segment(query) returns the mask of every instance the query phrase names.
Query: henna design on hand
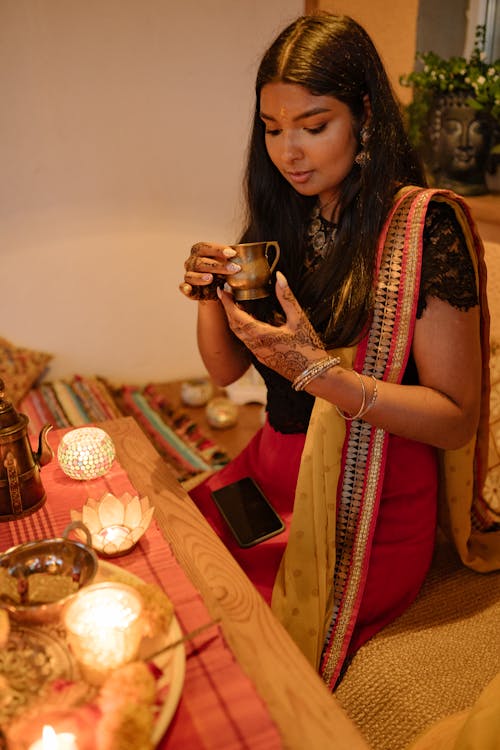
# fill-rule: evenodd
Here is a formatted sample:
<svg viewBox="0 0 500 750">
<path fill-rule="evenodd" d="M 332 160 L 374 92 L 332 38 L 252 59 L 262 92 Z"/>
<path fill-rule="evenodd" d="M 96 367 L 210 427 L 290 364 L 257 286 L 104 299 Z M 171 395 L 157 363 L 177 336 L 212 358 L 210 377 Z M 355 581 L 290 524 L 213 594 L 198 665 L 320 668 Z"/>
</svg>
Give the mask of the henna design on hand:
<svg viewBox="0 0 500 750">
<path fill-rule="evenodd" d="M 284 377 L 293 381 L 311 362 L 326 356 L 325 348 L 320 335 L 316 332 L 306 314 L 299 305 L 289 287 L 282 292 L 294 309 L 295 315 L 289 311 L 284 321 L 277 325 L 271 325 L 252 317 L 224 295 L 223 300 L 231 330 L 254 355 L 260 361 Z"/>
<path fill-rule="evenodd" d="M 317 333 L 307 321 L 301 321 L 293 334 L 287 332 L 279 333 L 278 331 L 268 334 L 263 334 L 257 339 L 255 343 L 261 346 L 266 347 L 282 344 L 295 348 L 302 346 L 312 346 L 315 348 L 323 349 L 324 345 Z"/>
<path fill-rule="evenodd" d="M 290 351 L 288 352 L 275 352 L 269 356 L 262 359 L 264 365 L 278 372 L 288 379 L 292 380 L 307 367 L 309 360 L 307 357 L 299 352 Z"/>
<path fill-rule="evenodd" d="M 252 347 L 269 347 L 273 348 L 280 345 L 285 345 L 291 348 L 296 348 L 306 346 L 323 350 L 324 345 L 320 337 L 311 324 L 303 312 L 302 317 L 297 326 L 293 332 L 286 330 L 285 326 L 273 328 L 272 332 L 260 332 L 255 339 L 255 332 L 259 330 L 259 325 L 257 321 L 247 322 L 233 322 L 232 327 L 234 333 L 243 340 L 252 340 Z"/>
<path fill-rule="evenodd" d="M 324 344 L 320 336 L 313 327 L 308 318 L 307 318 L 303 312 L 304 316 L 299 323 L 297 329 L 296 333 L 299 338 L 312 344 L 316 347 L 322 349 L 324 348 Z"/>
</svg>

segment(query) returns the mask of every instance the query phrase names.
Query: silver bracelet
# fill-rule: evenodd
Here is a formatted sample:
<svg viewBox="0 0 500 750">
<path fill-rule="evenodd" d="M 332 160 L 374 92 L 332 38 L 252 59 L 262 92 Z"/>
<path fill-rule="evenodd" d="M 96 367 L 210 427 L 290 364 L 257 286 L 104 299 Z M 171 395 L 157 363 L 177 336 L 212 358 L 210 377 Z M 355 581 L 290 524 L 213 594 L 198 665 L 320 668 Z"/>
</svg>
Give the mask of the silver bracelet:
<svg viewBox="0 0 500 750">
<path fill-rule="evenodd" d="M 378 395 L 378 385 L 375 376 L 371 375 L 374 385 L 372 396 L 369 403 L 366 407 L 365 410 L 360 416 L 364 416 L 374 405 L 377 399 Z"/>
<path fill-rule="evenodd" d="M 327 357 L 312 363 L 297 376 L 292 383 L 292 388 L 296 391 L 301 391 L 315 378 L 332 367 L 340 364 L 340 357 L 335 357 L 327 356 Z"/>
<path fill-rule="evenodd" d="M 366 406 L 366 389 L 361 374 L 354 370 L 352 370 L 358 377 L 360 381 L 362 389 L 362 402 L 360 408 L 356 414 L 352 416 L 347 415 L 336 406 L 335 408 L 341 417 L 347 421 L 352 421 L 356 419 L 359 419 L 365 415 L 374 405 L 378 396 L 378 385 L 375 376 L 371 375 L 371 377 L 374 383 L 374 387 L 370 401 Z"/>
<path fill-rule="evenodd" d="M 357 419 L 361 417 L 366 411 L 366 390 L 362 376 L 355 370 L 351 370 L 358 378 L 361 384 L 362 392 L 362 400 L 361 405 L 357 413 L 351 416 L 347 415 L 340 409 L 336 405 L 335 407 L 338 413 L 344 420 L 348 421 L 352 421 Z"/>
</svg>

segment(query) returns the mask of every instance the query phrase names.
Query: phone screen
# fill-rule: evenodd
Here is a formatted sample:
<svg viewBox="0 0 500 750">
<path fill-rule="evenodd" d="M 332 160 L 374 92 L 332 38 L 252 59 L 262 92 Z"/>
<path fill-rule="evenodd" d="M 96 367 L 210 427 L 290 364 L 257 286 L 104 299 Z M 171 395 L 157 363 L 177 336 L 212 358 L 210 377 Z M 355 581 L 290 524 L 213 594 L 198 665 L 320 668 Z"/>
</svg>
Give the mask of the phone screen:
<svg viewBox="0 0 500 750">
<path fill-rule="evenodd" d="M 242 547 L 249 547 L 279 533 L 285 529 L 285 525 L 254 480 L 248 476 L 238 481 L 216 490 L 212 491 L 212 497 L 238 544 Z"/>
</svg>

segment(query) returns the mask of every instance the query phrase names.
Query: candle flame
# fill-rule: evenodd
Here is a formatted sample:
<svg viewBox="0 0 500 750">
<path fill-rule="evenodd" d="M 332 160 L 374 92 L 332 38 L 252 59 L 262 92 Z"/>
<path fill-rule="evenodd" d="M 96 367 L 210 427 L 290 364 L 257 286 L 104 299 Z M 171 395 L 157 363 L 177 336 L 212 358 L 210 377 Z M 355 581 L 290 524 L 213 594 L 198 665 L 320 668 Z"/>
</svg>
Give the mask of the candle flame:
<svg viewBox="0 0 500 750">
<path fill-rule="evenodd" d="M 42 732 L 43 750 L 57 750 L 57 738 L 56 733 L 52 726 L 48 725 L 44 725 Z"/>
<path fill-rule="evenodd" d="M 50 725 L 44 725 L 42 731 L 42 738 L 31 747 L 37 750 L 77 750 L 76 737 L 70 733 L 65 733 L 57 734 L 54 728 Z"/>
<path fill-rule="evenodd" d="M 57 750 L 57 737 L 53 727 L 50 726 L 50 724 L 46 724 L 42 730 L 43 750 Z"/>
</svg>

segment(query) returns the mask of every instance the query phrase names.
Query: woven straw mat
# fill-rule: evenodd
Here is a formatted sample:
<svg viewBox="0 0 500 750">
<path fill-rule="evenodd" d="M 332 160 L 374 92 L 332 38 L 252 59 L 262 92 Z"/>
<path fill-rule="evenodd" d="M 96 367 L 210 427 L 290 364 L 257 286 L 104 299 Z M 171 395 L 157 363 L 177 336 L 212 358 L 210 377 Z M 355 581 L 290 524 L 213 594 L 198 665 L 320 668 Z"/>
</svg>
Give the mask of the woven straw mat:
<svg viewBox="0 0 500 750">
<path fill-rule="evenodd" d="M 464 567 L 448 544 L 442 541 L 438 546 L 431 570 L 418 598 L 404 614 L 361 648 L 354 658 L 336 692 L 336 696 L 351 718 L 359 727 L 373 750 L 402 750 L 427 727 L 443 717 L 470 707 L 484 687 L 500 669 L 500 573 L 479 574 Z"/>
</svg>

